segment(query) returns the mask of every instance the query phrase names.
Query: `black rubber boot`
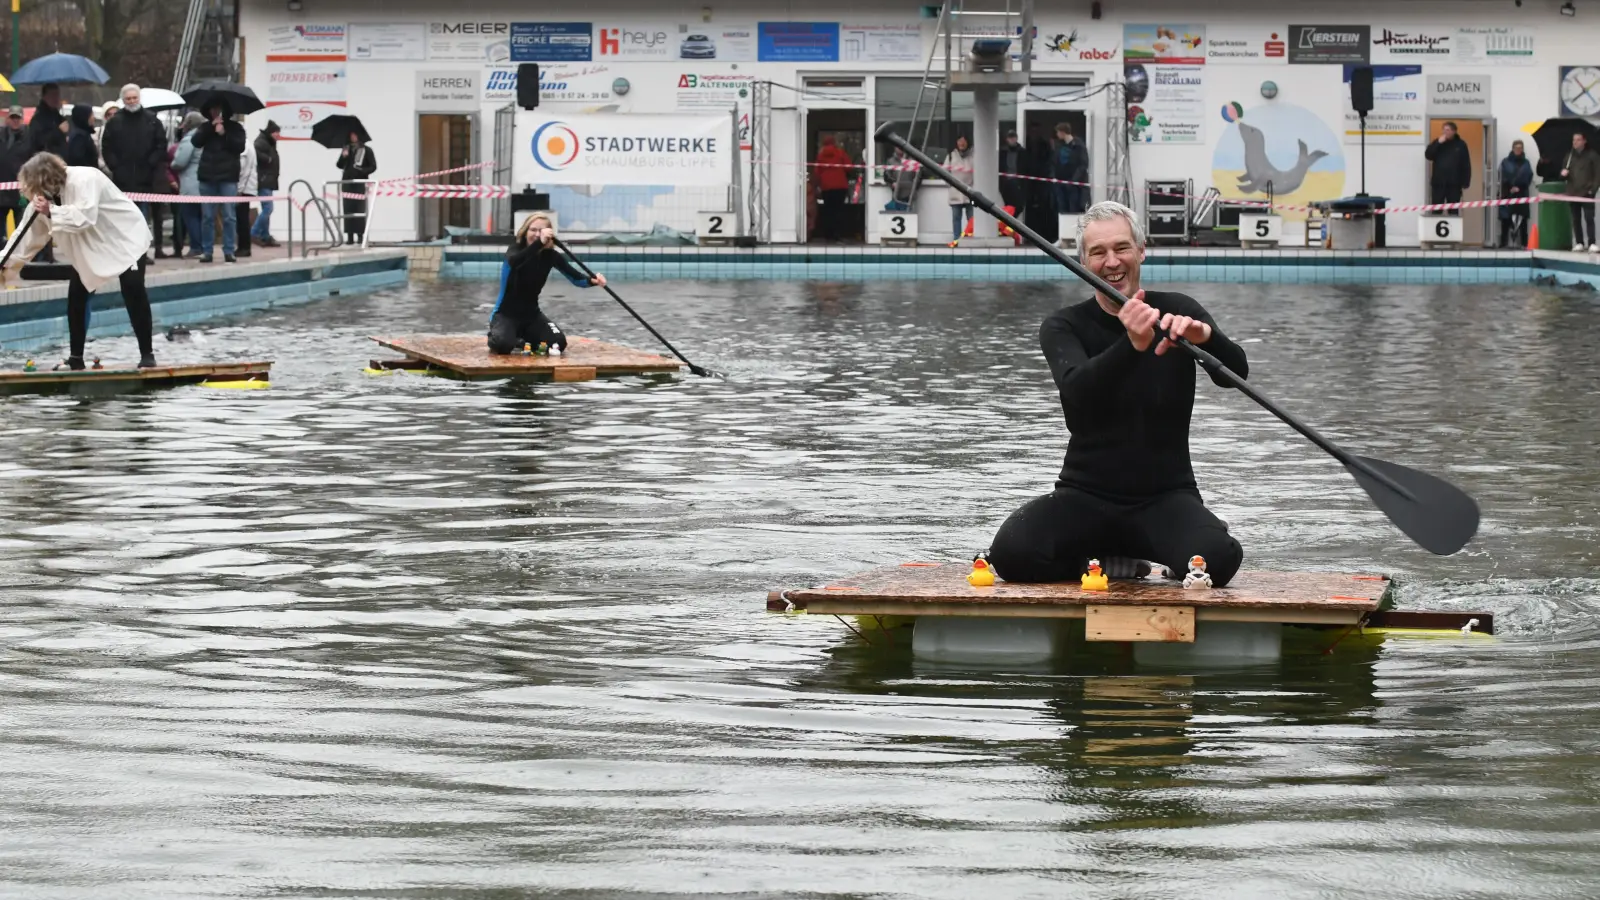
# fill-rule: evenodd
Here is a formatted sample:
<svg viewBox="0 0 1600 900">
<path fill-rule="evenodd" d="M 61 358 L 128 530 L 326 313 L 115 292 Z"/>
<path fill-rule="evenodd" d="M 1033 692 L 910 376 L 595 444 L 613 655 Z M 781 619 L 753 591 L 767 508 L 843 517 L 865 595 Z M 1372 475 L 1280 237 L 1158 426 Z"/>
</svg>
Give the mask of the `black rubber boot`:
<svg viewBox="0 0 1600 900">
<path fill-rule="evenodd" d="M 142 354 L 137 368 L 154 368 L 158 366 L 153 353 Z M 81 359 L 80 366 L 81 368 Z"/>
</svg>

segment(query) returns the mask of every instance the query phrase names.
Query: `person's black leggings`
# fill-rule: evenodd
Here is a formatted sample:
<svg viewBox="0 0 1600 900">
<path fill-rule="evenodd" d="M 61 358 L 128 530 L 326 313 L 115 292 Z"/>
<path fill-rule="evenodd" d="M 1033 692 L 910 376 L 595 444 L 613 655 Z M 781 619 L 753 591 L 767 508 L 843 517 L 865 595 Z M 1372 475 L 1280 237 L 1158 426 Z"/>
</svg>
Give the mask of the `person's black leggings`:
<svg viewBox="0 0 1600 900">
<path fill-rule="evenodd" d="M 1071 488 L 1062 488 L 1024 504 L 1001 525 L 987 556 L 997 575 L 1008 581 L 1040 583 L 1076 581 L 1085 571 L 1089 558 L 1123 557 L 1141 559 L 1164 565 L 1179 577 L 1188 570 L 1188 560 L 1196 554 L 1205 558 L 1214 586 L 1223 587 L 1235 574 L 1244 560 L 1241 545 L 1229 535 L 1224 524 L 1204 506 L 1196 492 L 1172 491 L 1138 503 L 1117 503 Z"/>
<path fill-rule="evenodd" d="M 142 263 L 124 272 L 119 278 L 123 302 L 136 337 L 141 355 L 153 355 L 153 323 L 150 303 L 146 289 Z M 70 338 L 70 356 L 83 358 L 90 316 L 89 306 L 91 295 L 74 269 L 69 281 L 68 292 L 68 318 Z"/>
<path fill-rule="evenodd" d="M 540 312 L 533 322 L 526 323 L 503 313 L 496 313 L 492 318 L 487 337 L 488 349 L 491 354 L 508 354 L 520 349 L 526 343 L 536 348 L 541 341 L 549 346 L 555 346 L 566 352 L 567 338 L 560 328 Z"/>
<path fill-rule="evenodd" d="M 1595 204 L 1589 203 L 1569 203 L 1571 213 L 1573 240 L 1574 244 L 1589 244 L 1600 243 L 1595 236 Z"/>
</svg>

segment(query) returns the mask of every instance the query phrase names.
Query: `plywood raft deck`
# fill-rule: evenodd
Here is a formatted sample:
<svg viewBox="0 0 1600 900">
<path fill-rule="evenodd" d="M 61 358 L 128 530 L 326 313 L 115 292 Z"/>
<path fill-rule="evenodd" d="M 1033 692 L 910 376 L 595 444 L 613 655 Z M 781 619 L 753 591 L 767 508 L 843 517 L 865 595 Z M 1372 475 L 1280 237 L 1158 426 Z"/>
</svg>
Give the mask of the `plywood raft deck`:
<svg viewBox="0 0 1600 900">
<path fill-rule="evenodd" d="M 212 381 L 265 381 L 269 377 L 272 361 L 241 362 L 243 363 L 168 366 L 140 369 L 134 367 L 52 371 L 45 368 L 32 372 L 17 370 L 0 371 L 0 394 L 45 393 L 73 393 L 78 394 L 115 393 Z"/>
<path fill-rule="evenodd" d="M 1015 584 L 999 581 L 993 587 L 975 588 L 964 580 L 971 569 L 968 563 L 912 563 L 877 569 L 816 588 L 792 589 L 768 594 L 768 610 L 841 615 L 946 616 L 1084 618 L 1088 606 L 1173 607 L 1192 608 L 1198 621 L 1246 621 L 1328 625 L 1355 624 L 1378 609 L 1389 582 L 1384 576 L 1299 572 L 1239 572 L 1227 588 L 1185 591 L 1178 582 L 1159 579 L 1112 581 L 1107 592 L 1084 592 L 1077 583 Z"/>
<path fill-rule="evenodd" d="M 569 345 L 564 355 L 558 357 L 490 354 L 483 334 L 468 335 L 419 335 L 371 338 L 379 344 L 402 353 L 410 360 L 468 379 L 518 378 L 563 381 L 580 381 L 609 376 L 677 374 L 684 366 L 677 360 L 623 346 L 586 338 L 569 336 Z M 402 361 L 374 360 L 373 368 L 415 368 Z"/>
</svg>

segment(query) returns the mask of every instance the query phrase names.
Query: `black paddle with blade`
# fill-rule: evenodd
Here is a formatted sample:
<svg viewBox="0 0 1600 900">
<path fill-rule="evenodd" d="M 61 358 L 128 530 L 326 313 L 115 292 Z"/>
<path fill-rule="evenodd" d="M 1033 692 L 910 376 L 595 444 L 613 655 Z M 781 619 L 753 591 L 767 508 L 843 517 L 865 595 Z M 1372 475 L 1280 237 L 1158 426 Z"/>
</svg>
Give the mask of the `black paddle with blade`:
<svg viewBox="0 0 1600 900">
<path fill-rule="evenodd" d="M 1174 340 L 1210 372 L 1215 373 L 1340 462 L 1386 516 L 1406 535 L 1427 551 L 1447 556 L 1460 550 L 1475 534 L 1479 521 L 1479 508 L 1473 499 L 1454 485 L 1427 473 L 1382 460 L 1352 455 L 1278 406 L 1209 353 L 1181 337 Z M 895 131 L 893 121 L 878 128 L 876 139 L 888 142 L 972 201 L 976 207 L 1002 222 L 1070 270 L 1099 293 L 1120 306 L 1124 300 L 1118 290 L 970 186 L 963 183 Z M 1157 338 L 1172 338 L 1158 327 Z"/>
<path fill-rule="evenodd" d="M 28 229 L 32 224 L 37 215 L 37 210 L 30 202 L 25 209 L 22 221 L 15 229 L 11 238 L 0 253 L 0 268 L 4 267 L 13 254 L 16 248 L 21 242 Z"/>
<path fill-rule="evenodd" d="M 613 290 L 606 284 L 603 289 L 625 309 L 667 348 L 676 356 L 685 363 L 693 374 L 703 377 L 721 377 L 720 374 L 694 364 L 683 355 Z M 554 244 L 563 251 L 583 273 L 594 279 L 597 275 L 558 238 L 553 238 Z"/>
</svg>

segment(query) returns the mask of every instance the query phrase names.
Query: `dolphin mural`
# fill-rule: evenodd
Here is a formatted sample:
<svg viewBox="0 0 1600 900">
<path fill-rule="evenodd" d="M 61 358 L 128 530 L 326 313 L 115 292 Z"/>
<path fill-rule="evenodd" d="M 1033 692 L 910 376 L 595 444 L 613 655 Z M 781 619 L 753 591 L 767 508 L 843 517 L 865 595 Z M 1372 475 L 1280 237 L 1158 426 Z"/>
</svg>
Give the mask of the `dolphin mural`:
<svg viewBox="0 0 1600 900">
<path fill-rule="evenodd" d="M 1241 121 L 1237 124 L 1245 149 L 1245 172 L 1237 178 L 1241 190 L 1247 193 L 1263 193 L 1269 190 L 1279 195 L 1292 193 L 1301 186 L 1311 165 L 1329 154 L 1323 150 L 1310 151 L 1303 139 L 1298 141 L 1299 153 L 1295 165 L 1289 171 L 1276 168 L 1267 156 L 1265 137 L 1262 131 Z"/>
</svg>

